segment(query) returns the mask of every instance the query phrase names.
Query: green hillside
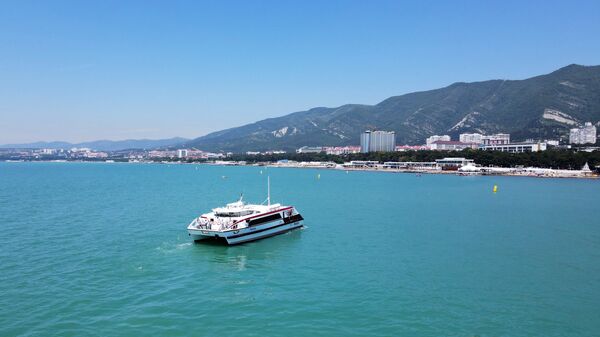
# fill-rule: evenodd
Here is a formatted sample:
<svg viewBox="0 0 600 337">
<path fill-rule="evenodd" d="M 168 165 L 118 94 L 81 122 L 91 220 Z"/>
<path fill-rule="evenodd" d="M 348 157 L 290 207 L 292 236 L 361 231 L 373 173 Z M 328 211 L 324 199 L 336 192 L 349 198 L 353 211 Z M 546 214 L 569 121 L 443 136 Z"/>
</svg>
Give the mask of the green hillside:
<svg viewBox="0 0 600 337">
<path fill-rule="evenodd" d="M 439 89 L 391 97 L 374 106 L 350 104 L 335 108 L 320 107 L 217 132 L 196 139 L 184 144 L 206 150 L 242 152 L 252 150 L 292 150 L 302 146 L 318 146 L 359 145 L 359 134 L 366 129 L 396 130 L 397 144 L 423 144 L 425 138 L 433 134 L 449 134 L 455 138 L 462 132 L 478 132 L 486 134 L 500 132 L 509 132 L 514 140 L 537 139 L 555 139 L 568 137 L 568 128 L 590 121 L 597 123 L 600 119 L 600 66 L 570 65 L 548 74 L 523 80 L 493 80 L 470 83 L 458 83 Z"/>
</svg>

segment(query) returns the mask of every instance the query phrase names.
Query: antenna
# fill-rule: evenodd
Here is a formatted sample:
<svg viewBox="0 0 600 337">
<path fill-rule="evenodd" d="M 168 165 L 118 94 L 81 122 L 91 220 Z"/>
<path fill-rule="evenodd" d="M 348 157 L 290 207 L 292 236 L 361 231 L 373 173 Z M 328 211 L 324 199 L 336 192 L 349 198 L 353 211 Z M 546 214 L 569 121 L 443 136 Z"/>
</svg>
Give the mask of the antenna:
<svg viewBox="0 0 600 337">
<path fill-rule="evenodd" d="M 267 201 L 269 207 L 270 205 L 270 176 L 268 176 L 268 190 Z"/>
</svg>

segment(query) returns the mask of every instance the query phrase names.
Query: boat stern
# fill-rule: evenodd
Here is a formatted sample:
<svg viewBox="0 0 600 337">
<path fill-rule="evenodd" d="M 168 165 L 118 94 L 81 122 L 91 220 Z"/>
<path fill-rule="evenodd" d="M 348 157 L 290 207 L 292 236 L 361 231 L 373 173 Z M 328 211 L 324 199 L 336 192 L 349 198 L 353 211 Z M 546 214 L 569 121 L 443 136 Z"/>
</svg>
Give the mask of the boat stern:
<svg viewBox="0 0 600 337">
<path fill-rule="evenodd" d="M 201 227 L 198 221 L 198 219 L 194 219 L 188 226 L 187 229 L 189 236 L 195 241 L 203 240 L 215 237 L 215 232 Z"/>
</svg>

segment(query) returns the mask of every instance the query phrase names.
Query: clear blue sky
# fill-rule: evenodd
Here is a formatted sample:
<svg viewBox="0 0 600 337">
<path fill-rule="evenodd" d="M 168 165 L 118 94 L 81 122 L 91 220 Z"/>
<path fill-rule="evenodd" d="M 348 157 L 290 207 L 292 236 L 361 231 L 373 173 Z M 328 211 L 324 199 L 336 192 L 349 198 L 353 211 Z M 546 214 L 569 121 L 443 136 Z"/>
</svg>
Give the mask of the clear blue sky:
<svg viewBox="0 0 600 337">
<path fill-rule="evenodd" d="M 52 140 L 80 141 L 102 139 L 195 137 L 214 131 L 317 106 L 336 106 L 348 103 L 374 104 L 390 96 L 444 86 L 457 81 L 475 81 L 497 78 L 520 79 L 548 72 L 571 63 L 600 65 L 600 1 L 308 1 L 304 0 L 290 1 L 33 1 L 0 1 L 0 143 Z"/>
</svg>

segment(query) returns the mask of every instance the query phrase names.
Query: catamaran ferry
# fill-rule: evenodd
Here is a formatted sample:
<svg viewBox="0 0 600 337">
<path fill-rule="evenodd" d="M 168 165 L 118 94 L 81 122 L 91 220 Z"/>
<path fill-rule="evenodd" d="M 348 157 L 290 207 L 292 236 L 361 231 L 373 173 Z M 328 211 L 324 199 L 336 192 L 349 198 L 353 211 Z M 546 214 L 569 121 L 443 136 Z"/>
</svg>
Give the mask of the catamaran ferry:
<svg viewBox="0 0 600 337">
<path fill-rule="evenodd" d="M 192 221 L 188 226 L 188 234 L 196 241 L 206 239 L 220 239 L 231 245 L 260 239 L 284 233 L 303 226 L 303 218 L 293 206 L 283 206 L 279 203 L 271 204 L 270 199 L 270 183 L 268 183 L 268 193 L 266 204 L 248 204 L 243 201 L 243 195 L 238 201 L 228 204 L 224 207 L 215 208 L 210 212 L 202 215 Z"/>
</svg>

